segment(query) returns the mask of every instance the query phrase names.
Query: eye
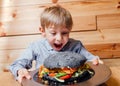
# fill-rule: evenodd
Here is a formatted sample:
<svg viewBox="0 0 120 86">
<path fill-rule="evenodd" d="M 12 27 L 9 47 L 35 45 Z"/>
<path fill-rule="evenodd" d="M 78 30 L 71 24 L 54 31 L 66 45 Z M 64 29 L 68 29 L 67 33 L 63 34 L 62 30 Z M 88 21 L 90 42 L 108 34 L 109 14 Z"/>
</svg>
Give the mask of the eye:
<svg viewBox="0 0 120 86">
<path fill-rule="evenodd" d="M 66 35 L 70 33 L 68 32 L 62 32 L 62 35 Z"/>
<path fill-rule="evenodd" d="M 52 35 L 56 35 L 56 33 L 55 32 L 51 32 Z"/>
</svg>

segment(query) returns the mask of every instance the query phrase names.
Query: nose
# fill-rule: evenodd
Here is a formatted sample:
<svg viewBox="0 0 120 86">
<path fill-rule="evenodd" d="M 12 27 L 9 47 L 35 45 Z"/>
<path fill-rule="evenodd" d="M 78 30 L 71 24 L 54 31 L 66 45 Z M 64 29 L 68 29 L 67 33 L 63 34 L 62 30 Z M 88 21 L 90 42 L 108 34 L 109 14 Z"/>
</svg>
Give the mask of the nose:
<svg viewBox="0 0 120 86">
<path fill-rule="evenodd" d="M 62 35 L 61 34 L 57 34 L 56 36 L 56 40 L 60 42 L 62 41 Z"/>
</svg>

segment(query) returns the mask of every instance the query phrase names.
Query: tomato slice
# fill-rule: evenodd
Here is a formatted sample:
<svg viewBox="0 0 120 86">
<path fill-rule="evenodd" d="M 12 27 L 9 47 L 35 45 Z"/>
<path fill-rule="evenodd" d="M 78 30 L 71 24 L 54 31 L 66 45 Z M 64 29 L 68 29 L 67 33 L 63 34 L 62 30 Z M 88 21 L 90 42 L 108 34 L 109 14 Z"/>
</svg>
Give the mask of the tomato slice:
<svg viewBox="0 0 120 86">
<path fill-rule="evenodd" d="M 63 80 L 71 78 L 71 75 L 67 74 L 69 75 L 66 75 L 59 78 Z"/>
</svg>

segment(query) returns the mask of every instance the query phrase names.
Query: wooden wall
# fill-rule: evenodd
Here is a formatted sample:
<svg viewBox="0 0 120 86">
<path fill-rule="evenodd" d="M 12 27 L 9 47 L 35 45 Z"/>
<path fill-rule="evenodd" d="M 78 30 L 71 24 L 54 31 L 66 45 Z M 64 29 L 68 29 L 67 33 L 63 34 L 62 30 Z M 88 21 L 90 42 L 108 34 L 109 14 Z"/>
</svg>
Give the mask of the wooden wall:
<svg viewBox="0 0 120 86">
<path fill-rule="evenodd" d="M 72 31 L 70 35 L 71 37 L 82 41 L 87 49 L 92 53 L 101 57 L 102 58 L 113 58 L 120 57 L 120 0 L 58 0 L 57 4 L 59 4 L 67 9 L 71 12 L 73 18 L 74 24 L 73 30 Z M 41 36 L 39 30 L 40 23 L 39 22 L 39 18 L 40 14 L 46 6 L 54 5 L 53 4 L 51 0 L 0 0 L 0 71 L 6 71 L 7 68 L 9 64 L 13 62 L 28 45 L 31 42 L 40 38 L 41 38 Z M 52 0 L 54 1 L 56 1 L 57 0 Z"/>
</svg>

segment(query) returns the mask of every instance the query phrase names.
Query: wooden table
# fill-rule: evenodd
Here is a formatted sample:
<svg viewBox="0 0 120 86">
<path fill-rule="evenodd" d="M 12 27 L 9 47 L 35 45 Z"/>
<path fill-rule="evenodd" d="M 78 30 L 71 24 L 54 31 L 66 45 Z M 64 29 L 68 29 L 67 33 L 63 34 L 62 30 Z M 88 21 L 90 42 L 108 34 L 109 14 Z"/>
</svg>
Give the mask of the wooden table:
<svg viewBox="0 0 120 86">
<path fill-rule="evenodd" d="M 0 72 L 0 86 L 21 86 L 14 78 L 10 72 Z"/>
<path fill-rule="evenodd" d="M 18 83 L 14 78 L 10 72 L 2 72 L 4 73 L 0 73 L 0 86 L 20 86 L 22 85 Z M 111 77 L 106 83 L 101 86 L 120 86 L 120 83 L 117 82 L 120 82 L 116 80 L 116 82 L 114 78 L 114 77 Z"/>
<path fill-rule="evenodd" d="M 14 78 L 10 72 L 3 72 L 5 73 L 0 73 L 0 86 L 20 86 L 22 85 L 18 83 Z M 112 85 L 110 84 L 112 80 L 111 80 L 113 77 L 108 81 L 107 82 L 106 84 L 109 84 L 109 86 L 113 86 L 114 82 Z M 115 86 L 119 86 L 120 84 L 118 85 Z"/>
<path fill-rule="evenodd" d="M 120 60 L 120 59 L 111 59 L 113 60 L 107 59 L 109 60 L 104 60 L 107 66 L 108 65 L 109 66 L 112 72 L 112 76 L 110 78 L 104 85 L 105 86 L 120 86 L 120 77 L 119 79 L 120 75 L 120 62 L 119 64 Z M 10 72 L 0 72 L 0 86 L 21 86 L 14 78 Z"/>
</svg>

